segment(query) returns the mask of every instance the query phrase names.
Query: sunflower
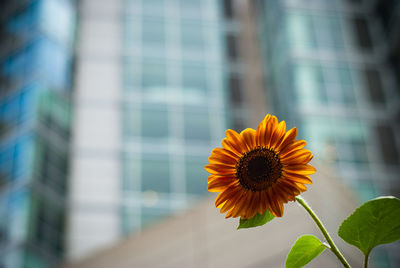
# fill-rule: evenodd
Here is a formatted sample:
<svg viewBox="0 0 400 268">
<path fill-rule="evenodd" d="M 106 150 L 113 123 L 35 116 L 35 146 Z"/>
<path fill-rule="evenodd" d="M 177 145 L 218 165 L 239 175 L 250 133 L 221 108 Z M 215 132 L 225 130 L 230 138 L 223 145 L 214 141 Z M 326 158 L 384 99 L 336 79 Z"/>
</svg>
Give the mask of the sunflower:
<svg viewBox="0 0 400 268">
<path fill-rule="evenodd" d="M 239 216 L 243 219 L 251 219 L 256 213 L 263 214 L 268 210 L 276 217 L 282 217 L 284 208 L 283 204 L 289 201 L 295 201 L 296 196 L 307 190 L 304 184 L 313 184 L 310 175 L 316 172 L 315 168 L 307 163 L 313 158 L 312 152 L 303 148 L 307 143 L 303 140 L 296 140 L 297 131 L 295 127 L 286 132 L 286 125 L 284 121 L 278 122 L 277 118 L 268 114 L 255 130 L 250 128 L 243 130 L 240 134 L 233 130 L 228 129 L 222 143 L 223 148 L 214 148 L 209 159 L 209 164 L 204 167 L 211 174 L 208 178 L 208 191 L 213 192 L 220 192 L 216 199 L 215 204 L 222 214 L 227 212 L 226 218 Z"/>
</svg>

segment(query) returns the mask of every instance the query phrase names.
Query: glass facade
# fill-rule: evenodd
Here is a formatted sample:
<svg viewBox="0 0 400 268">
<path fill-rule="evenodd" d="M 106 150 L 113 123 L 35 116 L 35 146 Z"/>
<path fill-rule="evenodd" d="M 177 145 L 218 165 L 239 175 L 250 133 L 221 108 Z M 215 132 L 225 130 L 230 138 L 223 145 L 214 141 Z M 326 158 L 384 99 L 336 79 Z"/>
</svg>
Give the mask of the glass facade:
<svg viewBox="0 0 400 268">
<path fill-rule="evenodd" d="M 400 188 L 399 180 L 400 168 L 399 156 L 400 150 L 398 137 L 393 133 L 398 133 L 399 96 L 398 87 L 394 82 L 394 73 L 384 60 L 384 49 L 388 41 L 380 30 L 382 26 L 375 18 L 372 7 L 379 6 L 378 1 L 324 1 L 320 0 L 306 1 L 256 1 L 258 13 L 258 24 L 264 61 L 267 70 L 265 74 L 268 78 L 267 85 L 269 92 L 269 107 L 290 125 L 298 127 L 300 137 L 306 139 L 317 160 L 335 166 L 339 176 L 357 194 L 362 202 L 380 195 L 398 195 Z M 390 262 L 386 259 L 382 261 L 389 267 Z"/>
<path fill-rule="evenodd" d="M 70 110 L 69 91 L 71 84 L 71 67 L 74 26 L 74 7 L 71 1 L 30 0 L 32 1 L 5 1 L 1 11 L 0 80 L 0 231 L 0 267 L 50 267 L 63 256 L 64 219 L 65 215 L 64 202 L 66 187 L 66 177 L 68 166 L 68 143 L 70 120 Z"/>
<path fill-rule="evenodd" d="M 180 1 L 172 6 L 161 0 L 144 1 L 136 0 L 124 0 L 122 17 L 123 89 L 123 100 L 122 110 L 123 132 L 122 143 L 123 175 L 122 228 L 124 233 L 136 231 L 169 214 L 186 208 L 199 197 L 207 193 L 206 173 L 204 169 L 211 147 L 218 144 L 226 126 L 224 76 L 223 24 L 219 12 L 220 5 L 215 1 Z"/>
</svg>

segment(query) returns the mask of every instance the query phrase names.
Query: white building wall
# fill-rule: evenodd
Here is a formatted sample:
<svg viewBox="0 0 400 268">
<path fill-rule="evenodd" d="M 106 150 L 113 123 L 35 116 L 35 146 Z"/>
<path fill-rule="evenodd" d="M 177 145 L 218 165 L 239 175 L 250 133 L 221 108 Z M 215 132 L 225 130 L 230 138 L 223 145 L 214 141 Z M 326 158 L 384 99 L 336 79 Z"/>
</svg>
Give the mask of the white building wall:
<svg viewBox="0 0 400 268">
<path fill-rule="evenodd" d="M 120 104 L 121 89 L 120 42 L 119 1 L 95 0 L 84 0 L 79 3 L 80 12 L 77 42 L 77 52 L 75 76 L 74 114 L 72 140 L 71 171 L 69 182 L 69 191 L 67 229 L 67 240 L 66 255 L 67 259 L 78 259 L 99 248 L 109 245 L 118 239 L 120 227 L 119 205 L 120 201 L 120 156 L 121 127 Z"/>
</svg>

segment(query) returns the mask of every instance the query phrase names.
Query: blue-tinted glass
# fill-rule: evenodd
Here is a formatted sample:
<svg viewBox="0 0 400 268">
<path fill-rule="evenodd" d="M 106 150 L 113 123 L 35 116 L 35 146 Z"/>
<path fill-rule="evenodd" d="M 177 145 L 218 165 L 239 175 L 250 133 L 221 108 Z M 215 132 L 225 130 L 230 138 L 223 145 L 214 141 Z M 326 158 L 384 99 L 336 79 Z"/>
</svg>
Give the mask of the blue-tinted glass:
<svg viewBox="0 0 400 268">
<path fill-rule="evenodd" d="M 142 0 L 142 5 L 143 13 L 150 16 L 163 16 L 165 5 L 164 0 Z"/>
<path fill-rule="evenodd" d="M 147 59 L 143 62 L 142 69 L 142 85 L 145 90 L 159 90 L 166 87 L 166 71 L 165 62 L 161 61 Z"/>
<path fill-rule="evenodd" d="M 64 88 L 70 85 L 70 55 L 61 47 L 56 43 L 48 39 L 42 38 L 38 38 L 19 53 L 9 57 L 6 64 L 5 69 L 6 74 L 15 79 L 26 79 L 32 76 L 39 76 L 42 80 L 47 82 L 56 89 Z"/>
<path fill-rule="evenodd" d="M 287 16 L 288 38 L 290 43 L 296 48 L 305 49 L 312 48 L 316 48 L 316 38 L 314 30 L 314 26 L 310 16 L 306 14 L 296 13 L 288 13 Z"/>
<path fill-rule="evenodd" d="M 4 102 L 3 101 L 2 108 L 2 121 L 5 121 L 5 123 L 10 125 L 14 125 L 18 122 L 19 106 L 19 100 L 18 95 L 13 95 L 15 96 L 12 96 Z"/>
<path fill-rule="evenodd" d="M 203 194 L 207 193 L 207 177 L 208 177 L 207 173 L 204 169 L 204 167 L 207 163 L 207 157 L 187 157 L 185 160 L 185 174 L 186 188 L 188 193 L 193 194 Z"/>
<path fill-rule="evenodd" d="M 142 22 L 142 38 L 143 46 L 152 45 L 163 46 L 165 42 L 165 24 L 164 20 L 160 19 L 154 19 L 144 18 Z"/>
<path fill-rule="evenodd" d="M 42 0 L 40 3 L 40 8 L 38 22 L 42 31 L 50 35 L 54 38 L 63 43 L 63 45 L 71 45 L 73 40 L 74 28 L 73 29 L 74 20 L 74 16 L 70 1 L 64 1 Z"/>
<path fill-rule="evenodd" d="M 142 137 L 147 138 L 163 138 L 168 137 L 168 111 L 166 105 L 159 105 L 157 106 L 147 106 L 143 107 L 141 115 L 141 127 L 142 131 L 141 133 Z"/>
<path fill-rule="evenodd" d="M 37 101 L 36 96 L 37 98 L 37 91 L 39 87 L 37 84 L 32 84 L 28 86 L 21 92 L 20 99 L 20 104 L 19 121 L 22 122 L 32 119 L 35 115 L 35 113 Z"/>
<path fill-rule="evenodd" d="M 157 192 L 170 192 L 170 179 L 169 162 L 168 155 L 144 155 L 142 162 L 142 191 L 150 190 Z"/>
<path fill-rule="evenodd" d="M 27 190 L 23 189 L 24 190 L 19 190 L 11 193 L 9 196 L 8 206 L 9 210 L 9 217 L 8 234 L 12 240 L 17 241 L 24 239 L 27 233 L 27 224 L 28 200 L 29 196 Z"/>
<path fill-rule="evenodd" d="M 7 143 L 9 144 L 4 145 L 4 147 L 0 148 L 0 173 L 4 176 L 6 180 L 11 180 L 12 176 L 13 164 L 13 155 L 14 149 L 13 144 Z"/>
<path fill-rule="evenodd" d="M 189 64 L 187 63 L 182 66 L 182 77 L 183 83 L 182 83 L 185 90 L 186 91 L 206 91 L 207 87 L 207 83 L 206 70 L 205 66 L 200 64 Z"/>
<path fill-rule="evenodd" d="M 181 16 L 187 18 L 200 18 L 203 13 L 203 7 L 204 1 L 200 0 L 179 0 L 179 4 L 181 9 Z"/>
<path fill-rule="evenodd" d="M 298 99 L 301 103 L 308 104 L 324 103 L 327 99 L 323 81 L 323 76 L 322 71 L 320 66 L 307 63 L 297 64 L 295 71 L 294 79 L 294 85 L 296 89 L 296 94 Z"/>
<path fill-rule="evenodd" d="M 200 22 L 192 21 L 187 21 L 183 20 L 181 23 L 181 38 L 182 48 L 184 52 L 186 49 L 193 50 L 202 50 L 205 46 L 205 39 L 203 26 Z"/>
<path fill-rule="evenodd" d="M 25 177 L 22 179 L 27 179 L 26 176 L 29 172 L 32 150 L 32 137 L 30 136 L 25 136 L 18 140 L 14 147 L 13 166 L 13 178 L 17 179 L 21 177 Z"/>
<path fill-rule="evenodd" d="M 40 63 L 37 64 L 42 68 L 42 72 L 48 82 L 52 85 L 56 87 L 55 89 L 63 89 L 70 85 L 70 55 L 65 52 L 58 44 L 49 40 L 43 41 L 39 52 Z"/>
<path fill-rule="evenodd" d="M 140 217 L 139 212 L 140 214 L 140 209 L 129 207 L 125 207 L 125 205 L 122 209 L 122 228 L 124 233 L 127 234 L 133 231 L 134 230 L 139 228 Z"/>
<path fill-rule="evenodd" d="M 329 22 L 330 32 L 332 33 L 331 37 L 332 39 L 332 43 L 333 47 L 340 49 L 343 49 L 344 47 L 343 32 L 341 27 L 339 18 L 336 16 L 332 17 L 330 17 L 328 18 Z"/>
<path fill-rule="evenodd" d="M 198 109 L 193 109 L 185 108 L 184 119 L 184 133 L 185 139 L 190 140 L 210 140 L 211 137 L 210 132 L 210 121 L 209 112 L 205 109 L 202 110 Z"/>
<path fill-rule="evenodd" d="M 125 137 L 129 137 L 136 136 L 140 135 L 139 127 L 140 125 L 139 114 L 140 116 L 139 109 L 135 108 L 133 104 L 132 103 L 128 103 L 124 105 L 123 116 L 123 133 Z"/>
</svg>

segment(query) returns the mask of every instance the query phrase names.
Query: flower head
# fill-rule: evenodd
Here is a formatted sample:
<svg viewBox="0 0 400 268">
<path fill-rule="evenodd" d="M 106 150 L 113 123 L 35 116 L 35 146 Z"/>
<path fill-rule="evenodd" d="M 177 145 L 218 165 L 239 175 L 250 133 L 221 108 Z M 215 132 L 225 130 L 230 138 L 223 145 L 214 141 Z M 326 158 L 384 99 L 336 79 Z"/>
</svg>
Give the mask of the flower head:
<svg viewBox="0 0 400 268">
<path fill-rule="evenodd" d="M 222 142 L 223 148 L 214 148 L 209 159 L 209 164 L 204 167 L 211 174 L 208 178 L 208 191 L 213 192 L 220 192 L 216 199 L 215 205 L 223 213 L 227 212 L 226 218 L 239 216 L 244 219 L 251 219 L 256 213 L 263 214 L 268 210 L 275 216 L 282 217 L 284 208 L 283 204 L 289 201 L 295 201 L 296 196 L 307 190 L 304 184 L 311 184 L 313 180 L 308 176 L 316 172 L 315 168 L 308 164 L 314 155 L 308 150 L 304 149 L 306 142 L 302 140 L 296 140 L 297 131 L 295 127 L 286 132 L 286 125 L 284 121 L 278 122 L 277 118 L 268 114 L 256 130 L 248 128 L 243 130 L 240 134 L 230 129 L 226 131 L 226 137 Z"/>
</svg>

